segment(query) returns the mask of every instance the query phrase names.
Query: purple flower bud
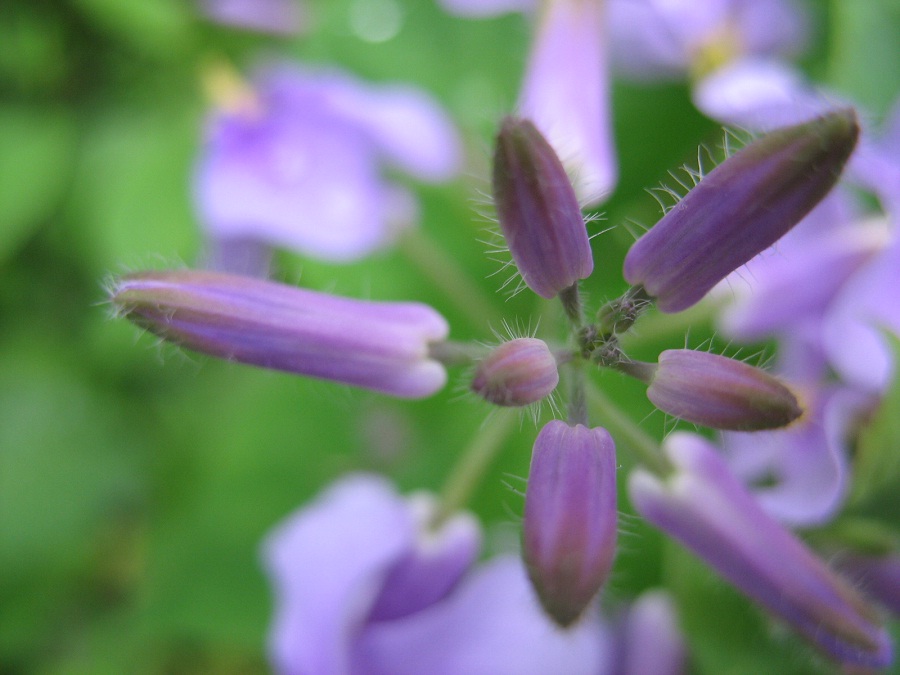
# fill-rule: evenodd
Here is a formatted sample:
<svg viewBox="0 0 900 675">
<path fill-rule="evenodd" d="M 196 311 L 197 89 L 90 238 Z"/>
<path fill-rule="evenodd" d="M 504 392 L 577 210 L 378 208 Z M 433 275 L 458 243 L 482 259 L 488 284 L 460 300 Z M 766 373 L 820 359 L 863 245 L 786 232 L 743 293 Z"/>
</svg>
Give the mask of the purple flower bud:
<svg viewBox="0 0 900 675">
<path fill-rule="evenodd" d="M 681 432 L 670 435 L 664 448 L 676 471 L 669 478 L 662 479 L 642 469 L 635 470 L 629 478 L 629 493 L 636 510 L 651 523 L 679 541 L 745 594 L 791 625 L 815 646 L 839 662 L 870 667 L 884 667 L 892 661 L 892 650 L 889 636 L 879 623 L 876 613 L 853 588 L 833 572 L 787 529 L 765 513 L 745 487 L 732 475 L 714 447 L 701 436 Z"/>
<path fill-rule="evenodd" d="M 433 308 L 415 303 L 385 303 L 349 299 L 252 278 L 201 271 L 183 270 L 132 274 L 116 281 L 110 299 L 121 314 L 165 339 L 207 354 L 253 365 L 307 375 L 361 387 L 405 398 L 420 398 L 436 393 L 447 382 L 444 366 L 429 357 L 429 343 L 442 340 L 448 333 L 448 324 Z"/>
<path fill-rule="evenodd" d="M 471 389 L 490 403 L 501 406 L 524 406 L 541 400 L 550 394 L 558 385 L 559 379 L 556 360 L 546 343 L 541 340 L 533 338 L 519 338 L 504 343 L 494 349 L 479 363 L 471 384 Z"/>
<path fill-rule="evenodd" d="M 564 627 L 573 623 L 581 614 L 608 577 L 614 559 L 617 530 L 616 493 L 616 460 L 614 443 L 607 431 L 601 428 L 590 429 L 582 425 L 571 426 L 555 419 L 545 425 L 535 441 L 525 501 L 523 532 L 523 554 L 532 582 L 544 608 L 557 623 Z"/>
<path fill-rule="evenodd" d="M 647 396 L 655 406 L 667 413 L 690 422 L 714 428 L 738 431 L 752 431 L 784 427 L 802 414 L 803 410 L 791 390 L 778 379 L 762 370 L 736 360 L 719 355 L 687 349 L 662 351 L 649 382 Z"/>
<path fill-rule="evenodd" d="M 726 160 L 706 176 L 646 234 L 634 244 L 625 259 L 624 276 L 630 283 L 643 285 L 649 295 L 656 298 L 661 312 L 678 312 L 696 303 L 720 280 L 775 242 L 808 213 L 833 187 L 856 143 L 859 132 L 855 112 L 849 108 L 835 111 L 804 124 L 776 130 L 760 138 Z"/>
<path fill-rule="evenodd" d="M 681 675 L 685 672 L 686 660 L 686 649 L 673 602 L 668 593 L 662 590 L 646 591 L 632 604 L 619 628 L 616 642 L 617 648 L 614 675 Z"/>
<path fill-rule="evenodd" d="M 513 258 L 525 282 L 532 291 L 549 300 L 593 272 L 593 260 L 584 220 L 573 188 L 559 159 L 550 145 L 530 121 L 508 117 L 503 121 L 496 143 L 493 172 L 493 192 L 501 229 Z"/>
</svg>

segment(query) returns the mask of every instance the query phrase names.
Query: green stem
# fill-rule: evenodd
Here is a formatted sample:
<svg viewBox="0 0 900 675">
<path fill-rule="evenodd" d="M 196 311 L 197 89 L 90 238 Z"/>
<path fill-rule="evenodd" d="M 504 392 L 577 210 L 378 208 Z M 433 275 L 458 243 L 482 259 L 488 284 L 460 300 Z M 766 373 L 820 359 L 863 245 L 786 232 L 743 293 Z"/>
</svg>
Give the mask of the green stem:
<svg viewBox="0 0 900 675">
<path fill-rule="evenodd" d="M 453 259 L 446 255 L 443 249 L 435 245 L 425 232 L 419 228 L 412 228 L 399 239 L 401 249 L 410 261 L 443 292 L 450 301 L 471 323 L 475 327 L 482 330 L 496 318 L 497 314 L 496 310 L 486 298 L 479 287 L 471 282 L 465 271 L 460 268 Z"/>
<path fill-rule="evenodd" d="M 469 365 L 479 360 L 485 356 L 488 351 L 487 348 L 479 344 L 448 340 L 449 341 L 439 342 L 429 344 L 428 353 L 430 357 L 447 366 L 462 365 Z"/>
<path fill-rule="evenodd" d="M 454 466 L 443 487 L 438 508 L 432 521 L 432 527 L 436 528 L 447 519 L 466 504 L 508 436 L 517 417 L 516 411 L 503 409 L 497 411 L 481 428 L 473 440 Z"/>
<path fill-rule="evenodd" d="M 664 477 L 671 473 L 674 468 L 662 452 L 658 443 L 650 436 L 636 425 L 634 421 L 594 383 L 587 382 L 587 396 L 604 425 L 608 426 L 616 437 L 622 438 L 645 466 L 659 476 Z"/>
</svg>

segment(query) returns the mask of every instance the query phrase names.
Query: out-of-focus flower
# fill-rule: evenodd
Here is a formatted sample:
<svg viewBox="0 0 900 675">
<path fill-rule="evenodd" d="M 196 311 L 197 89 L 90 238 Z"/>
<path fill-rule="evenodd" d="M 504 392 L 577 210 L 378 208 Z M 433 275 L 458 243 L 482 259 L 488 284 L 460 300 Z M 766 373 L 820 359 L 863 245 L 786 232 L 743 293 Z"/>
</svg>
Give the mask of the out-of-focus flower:
<svg viewBox="0 0 900 675">
<path fill-rule="evenodd" d="M 538 402 L 550 394 L 558 386 L 559 376 L 556 360 L 546 343 L 536 338 L 518 338 L 506 342 L 493 349 L 478 365 L 471 383 L 471 389 L 487 401 L 500 406 L 523 406 Z"/>
<path fill-rule="evenodd" d="M 616 654 L 614 675 L 679 675 L 685 671 L 687 653 L 683 637 L 677 623 L 676 611 L 671 597 L 663 590 L 653 590 L 642 593 L 628 609 L 616 633 Z"/>
<path fill-rule="evenodd" d="M 725 456 L 731 471 L 746 484 L 761 506 L 769 515 L 790 526 L 800 527 L 818 525 L 828 522 L 842 505 L 848 484 L 850 448 L 854 423 L 871 405 L 870 398 L 854 390 L 833 385 L 827 388 L 821 386 L 809 389 L 806 398 L 808 407 L 804 416 L 786 429 L 749 433 L 727 433 L 722 436 Z"/>
<path fill-rule="evenodd" d="M 416 202 L 408 191 L 385 178 L 383 170 L 391 165 L 425 181 L 445 181 L 455 173 L 459 160 L 459 142 L 453 125 L 435 101 L 421 91 L 404 85 L 368 85 L 338 71 L 316 71 L 280 62 L 260 69 L 252 79 L 249 90 L 232 85 L 228 78 L 214 79 L 213 94 L 221 103 L 210 118 L 195 178 L 195 201 L 202 223 L 213 238 L 258 240 L 274 246 L 285 246 L 315 257 L 337 261 L 354 260 L 390 242 L 399 230 L 416 220 Z"/>
<path fill-rule="evenodd" d="M 706 439 L 693 434 L 675 433 L 667 438 L 665 450 L 676 471 L 666 478 L 659 478 L 642 469 L 633 472 L 628 483 L 633 505 L 641 515 L 691 550 L 744 593 L 790 624 L 823 652 L 843 664 L 876 667 L 887 666 L 893 658 L 889 635 L 880 624 L 876 613 L 852 587 L 832 571 L 790 532 L 764 512 L 756 500 L 733 475 L 715 449 Z"/>
<path fill-rule="evenodd" d="M 523 555 L 532 581 L 543 606 L 554 620 L 562 626 L 569 626 L 581 615 L 608 577 L 615 557 L 617 528 L 615 445 L 608 432 L 601 428 L 590 429 L 580 424 L 572 426 L 554 419 L 543 427 L 534 444 L 526 494 L 523 527 Z"/>
<path fill-rule="evenodd" d="M 443 387 L 447 377 L 443 366 L 429 356 L 429 343 L 442 341 L 450 330 L 444 318 L 430 307 L 416 303 L 374 302 L 350 299 L 241 276 L 187 270 L 136 273 L 114 281 L 110 301 L 123 316 L 167 340 L 204 353 L 244 363 L 335 381 L 406 398 L 418 398 L 431 395 Z"/>
<path fill-rule="evenodd" d="M 493 165 L 493 194 L 502 234 L 525 283 L 532 291 L 550 300 L 593 272 L 593 258 L 583 216 L 571 183 L 555 151 L 530 121 L 516 118 L 506 118 L 497 137 Z"/>
<path fill-rule="evenodd" d="M 635 79 L 680 78 L 692 73 L 701 74 L 736 59 L 747 56 L 789 56 L 804 48 L 808 31 L 807 19 L 797 3 L 791 0 L 607 0 L 614 66 L 621 72 Z"/>
<path fill-rule="evenodd" d="M 442 675 L 510 673 L 536 675 L 552 672 L 592 675 L 601 672 L 607 658 L 607 635 L 596 617 L 563 634 L 545 618 L 531 592 L 519 560 L 505 556 L 473 569 L 478 550 L 479 530 L 472 517 L 460 514 L 436 528 L 431 525 L 435 504 L 423 496 L 407 500 L 399 497 L 385 480 L 370 476 L 351 476 L 331 487 L 313 503 L 290 517 L 267 538 L 263 556 L 275 590 L 276 611 L 270 639 L 271 657 L 279 673 L 313 675 L 412 675 L 426 672 Z"/>
<path fill-rule="evenodd" d="M 900 239 L 895 239 L 892 243 L 847 281 L 834 301 L 824 324 L 824 344 L 831 364 L 846 381 L 870 391 L 884 391 L 893 380 L 895 369 L 893 354 L 885 332 L 900 336 L 900 304 L 896 292 L 900 285 Z"/>
<path fill-rule="evenodd" d="M 649 295 L 656 298 L 660 309 L 665 312 L 676 312 L 690 307 L 726 276 L 775 242 L 802 219 L 833 187 L 856 142 L 858 127 L 853 109 L 841 109 L 804 124 L 776 130 L 758 139 L 727 159 L 707 175 L 647 233 L 633 245 L 625 259 L 624 276 L 630 283 L 643 285 Z"/>
<path fill-rule="evenodd" d="M 208 18 L 219 23 L 259 32 L 290 35 L 301 32 L 306 26 L 307 16 L 304 0 L 198 0 L 199 8 Z"/>
<path fill-rule="evenodd" d="M 620 367 L 627 372 L 636 365 L 639 371 L 635 374 L 648 376 L 647 396 L 654 405 L 665 412 L 681 419 L 713 428 L 744 431 L 754 431 L 784 427 L 800 416 L 803 410 L 793 392 L 777 378 L 760 369 L 740 361 L 715 354 L 688 349 L 665 350 L 659 355 L 657 364 L 625 364 Z"/>
<path fill-rule="evenodd" d="M 613 188 L 618 178 L 611 124 L 609 80 L 607 64 L 607 41 L 603 0 L 550 0 L 542 5 L 519 99 L 520 113 L 533 121 L 546 137 L 573 176 L 576 193 L 587 204 L 599 203 Z"/>
<path fill-rule="evenodd" d="M 607 57 L 608 48 L 604 0 L 439 0 L 448 11 L 465 16 L 482 17 L 513 11 L 536 12 L 534 33 L 519 98 L 519 114 L 532 120 L 553 147 L 574 180 L 576 193 L 585 205 L 601 202 L 615 186 L 618 174 L 611 124 L 609 80 Z"/>
</svg>

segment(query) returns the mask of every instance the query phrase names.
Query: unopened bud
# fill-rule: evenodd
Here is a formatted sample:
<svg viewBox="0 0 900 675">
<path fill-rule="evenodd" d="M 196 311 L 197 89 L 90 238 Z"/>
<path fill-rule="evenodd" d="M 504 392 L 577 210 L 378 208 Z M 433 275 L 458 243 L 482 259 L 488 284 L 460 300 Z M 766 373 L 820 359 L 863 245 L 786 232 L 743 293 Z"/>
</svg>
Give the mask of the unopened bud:
<svg viewBox="0 0 900 675">
<path fill-rule="evenodd" d="M 562 164 L 550 145 L 530 121 L 511 117 L 504 120 L 496 142 L 493 171 L 493 193 L 501 229 L 514 261 L 527 286 L 538 295 L 550 299 L 593 272 L 593 260 L 584 220 L 576 195 Z"/>
<path fill-rule="evenodd" d="M 646 370 L 649 375 L 648 397 L 655 406 L 667 413 L 690 422 L 718 429 L 741 431 L 752 431 L 784 427 L 802 414 L 803 410 L 791 390 L 777 378 L 760 369 L 730 358 L 705 352 L 686 349 L 662 351 L 655 368 Z"/>
<path fill-rule="evenodd" d="M 555 358 L 546 343 L 536 338 L 518 338 L 502 344 L 495 348 L 479 363 L 470 388 L 487 401 L 496 405 L 514 407 L 527 405 L 541 400 L 550 394 L 558 385 L 559 377 Z"/>
<path fill-rule="evenodd" d="M 582 425 L 571 426 L 555 419 L 545 425 L 535 440 L 526 495 L 523 528 L 523 554 L 530 577 L 543 607 L 560 626 L 568 626 L 578 618 L 607 579 L 614 559 L 617 531 L 615 446 L 608 432 L 601 428 L 590 429 Z"/>
<path fill-rule="evenodd" d="M 833 187 L 856 144 L 859 130 L 855 112 L 849 108 L 835 111 L 804 124 L 775 130 L 742 149 L 708 174 L 646 234 L 634 244 L 625 259 L 624 276 L 631 284 L 642 284 L 663 312 L 678 312 L 696 303 L 719 281 L 778 240 L 810 211 Z"/>
</svg>

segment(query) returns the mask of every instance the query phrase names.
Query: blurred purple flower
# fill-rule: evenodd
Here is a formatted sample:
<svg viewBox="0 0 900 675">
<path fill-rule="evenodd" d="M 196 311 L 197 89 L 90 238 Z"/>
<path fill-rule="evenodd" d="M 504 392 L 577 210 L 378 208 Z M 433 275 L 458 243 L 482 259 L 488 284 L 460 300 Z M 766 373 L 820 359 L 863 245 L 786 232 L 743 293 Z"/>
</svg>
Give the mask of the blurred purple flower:
<svg viewBox="0 0 900 675">
<path fill-rule="evenodd" d="M 896 551 L 880 554 L 870 553 L 870 554 L 842 552 L 835 556 L 835 563 L 849 578 L 853 579 L 868 596 L 886 608 L 895 616 L 900 616 L 900 552 Z"/>
<path fill-rule="evenodd" d="M 900 336 L 900 299 L 896 290 L 900 287 L 900 238 L 895 240 L 845 283 L 831 307 L 824 325 L 824 343 L 830 362 L 841 376 L 848 382 L 870 391 L 884 391 L 893 380 L 895 369 L 893 354 L 885 333 L 892 333 L 895 337 Z"/>
<path fill-rule="evenodd" d="M 808 29 L 806 17 L 798 3 L 791 0 L 607 0 L 614 64 L 620 72 L 635 79 L 680 78 L 690 74 L 704 73 L 732 60 L 744 56 L 790 55 L 802 50 L 805 45 Z"/>
<path fill-rule="evenodd" d="M 881 668 L 892 662 L 892 649 L 889 635 L 880 624 L 877 614 L 851 586 L 830 569 L 797 538 L 764 511 L 754 497 L 743 487 L 711 444 L 699 436 L 678 431 L 667 438 L 664 448 L 676 470 L 663 479 L 642 469 L 634 470 L 629 479 L 629 493 L 636 510 L 649 521 L 691 550 L 742 592 L 791 625 L 814 645 L 840 663 Z"/>
<path fill-rule="evenodd" d="M 792 527 L 803 527 L 824 524 L 834 516 L 843 503 L 848 485 L 853 426 L 872 403 L 870 398 L 859 392 L 843 387 L 832 386 L 808 390 L 806 414 L 787 429 L 750 433 L 724 433 L 723 440 L 726 460 L 733 473 L 746 484 L 761 506 L 770 516 Z"/>
<path fill-rule="evenodd" d="M 307 21 L 305 2 L 301 0 L 198 0 L 200 11 L 213 21 L 223 24 L 260 32 L 287 35 L 299 33 L 305 28 Z"/>
<path fill-rule="evenodd" d="M 402 85 L 369 85 L 336 70 L 318 71 L 282 62 L 261 68 L 251 80 L 251 92 L 214 91 L 224 105 L 212 113 L 195 177 L 195 199 L 202 223 L 215 239 L 248 239 L 291 248 L 314 257 L 337 261 L 354 260 L 391 241 L 398 231 L 416 220 L 416 202 L 408 190 L 384 178 L 385 167 L 396 167 L 424 181 L 443 181 L 454 175 L 459 162 L 459 142 L 453 125 L 434 100 L 421 91 Z"/>
<path fill-rule="evenodd" d="M 685 671 L 687 655 L 686 645 L 678 625 L 674 604 L 669 594 L 661 590 L 643 592 L 630 606 L 616 632 L 616 654 L 614 675 L 679 675 Z"/>
<path fill-rule="evenodd" d="M 534 34 L 520 94 L 518 114 L 533 121 L 552 146 L 572 175 L 578 197 L 586 205 L 593 205 L 605 199 L 615 186 L 618 172 L 611 123 L 606 24 L 603 0 L 550 0 L 540 3 L 535 0 L 439 0 L 446 10 L 465 16 L 482 17 L 512 11 L 537 12 Z"/>
<path fill-rule="evenodd" d="M 607 61 L 608 44 L 603 0 L 552 0 L 543 4 L 526 68 L 519 104 L 520 114 L 531 119 L 546 137 L 573 176 L 576 193 L 585 204 L 595 204 L 605 199 L 617 182 L 617 169 L 611 124 L 609 80 Z"/>
<path fill-rule="evenodd" d="M 322 675 L 418 675 L 492 675 L 498 673 L 542 675 L 548 672 L 593 675 L 602 672 L 608 655 L 607 634 L 595 616 L 570 631 L 561 632 L 542 614 L 518 558 L 502 557 L 475 568 L 480 536 L 477 524 L 468 515 L 458 515 L 436 528 L 430 524 L 435 504 L 425 497 L 403 500 L 384 479 L 360 474 L 342 479 L 311 504 L 290 517 L 266 538 L 264 559 L 275 590 L 276 612 L 270 639 L 270 653 L 277 671 L 285 674 Z"/>
</svg>

